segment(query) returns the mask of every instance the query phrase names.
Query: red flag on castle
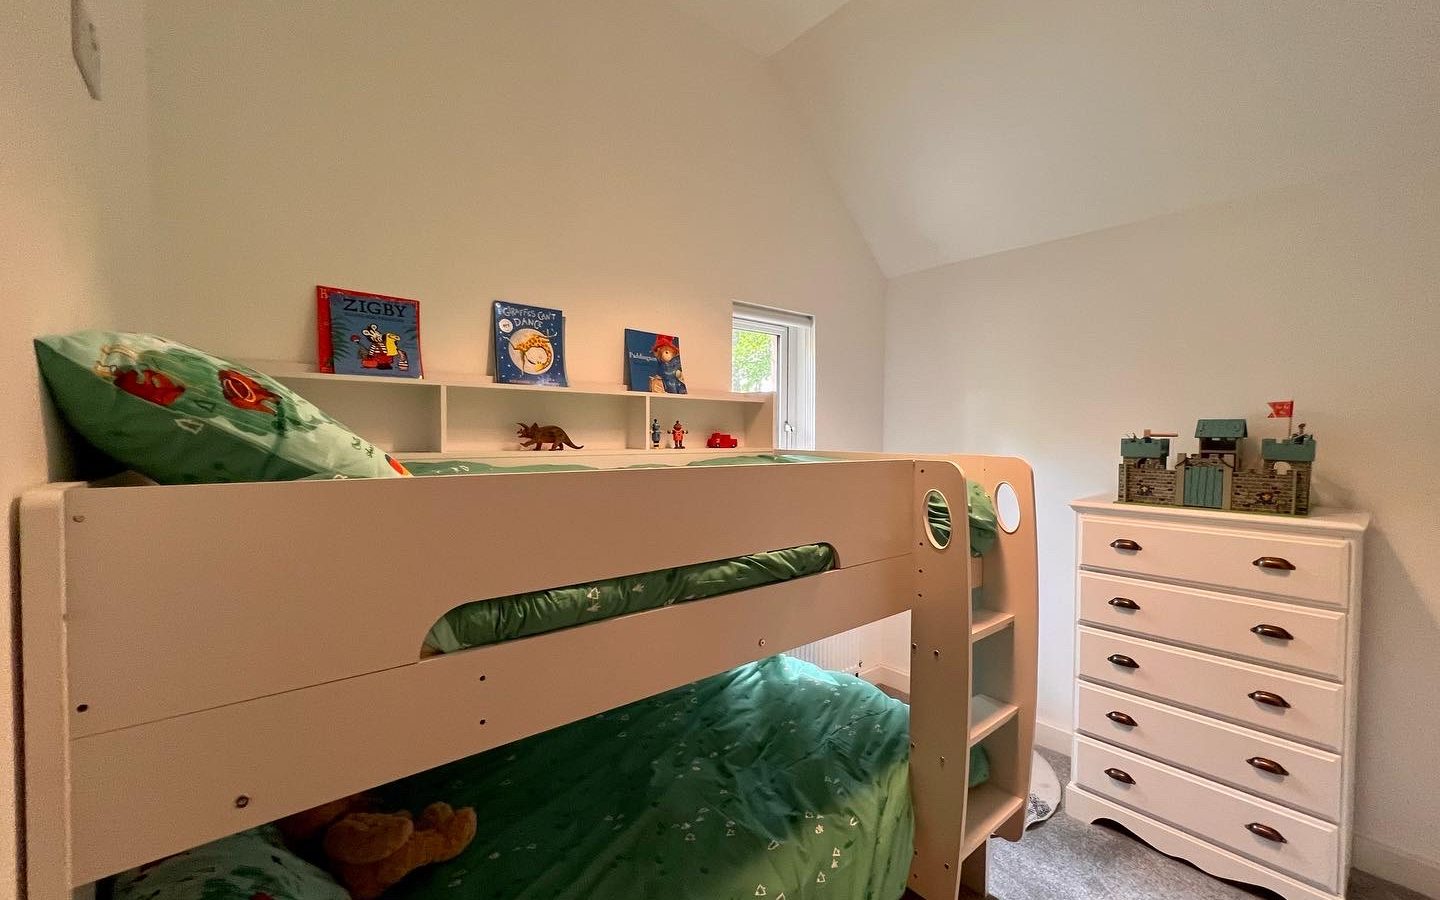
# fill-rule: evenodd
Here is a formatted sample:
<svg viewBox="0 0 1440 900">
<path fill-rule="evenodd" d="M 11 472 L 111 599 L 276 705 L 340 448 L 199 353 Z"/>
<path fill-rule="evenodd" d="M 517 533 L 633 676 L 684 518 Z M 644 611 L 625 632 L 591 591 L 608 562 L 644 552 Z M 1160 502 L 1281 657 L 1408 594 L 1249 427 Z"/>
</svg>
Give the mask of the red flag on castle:
<svg viewBox="0 0 1440 900">
<path fill-rule="evenodd" d="M 1290 400 L 1272 401 L 1267 402 L 1271 410 L 1266 418 L 1293 418 L 1294 399 Z"/>
</svg>

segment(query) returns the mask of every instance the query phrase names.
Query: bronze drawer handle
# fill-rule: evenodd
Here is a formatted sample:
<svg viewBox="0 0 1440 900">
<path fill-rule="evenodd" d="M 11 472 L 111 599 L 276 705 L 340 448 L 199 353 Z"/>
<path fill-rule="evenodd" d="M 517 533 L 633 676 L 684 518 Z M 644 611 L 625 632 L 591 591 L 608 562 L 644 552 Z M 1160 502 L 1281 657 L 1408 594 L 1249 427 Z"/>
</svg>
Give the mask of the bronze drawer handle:
<svg viewBox="0 0 1440 900">
<path fill-rule="evenodd" d="M 1142 550 L 1141 545 L 1131 539 L 1119 538 L 1111 542 L 1109 546 L 1115 549 L 1123 551 L 1138 552 Z"/>
<path fill-rule="evenodd" d="M 1115 597 L 1108 601 L 1108 604 L 1114 607 L 1136 611 L 1140 610 L 1140 606 L 1131 599 L 1124 597 Z"/>
<path fill-rule="evenodd" d="M 1252 565 L 1260 568 L 1273 570 L 1292 571 L 1296 570 L 1296 566 L 1283 557 L 1267 556 L 1261 556 L 1253 561 Z"/>
<path fill-rule="evenodd" d="M 1135 784 L 1135 780 L 1126 772 L 1117 768 L 1110 767 L 1104 770 L 1105 774 L 1112 779 L 1122 783 L 1131 785 Z"/>
<path fill-rule="evenodd" d="M 1258 636 L 1286 641 L 1294 640 L 1294 636 L 1286 629 L 1282 627 L 1268 624 L 1258 624 L 1249 630 Z"/>
<path fill-rule="evenodd" d="M 1137 727 L 1138 723 L 1129 715 L 1123 712 L 1117 711 L 1111 711 L 1106 713 L 1106 717 L 1115 723 L 1129 727 Z"/>
<path fill-rule="evenodd" d="M 1265 772 L 1279 776 L 1288 776 L 1289 772 L 1282 765 L 1275 761 L 1264 757 L 1255 756 L 1245 760 L 1248 764 L 1257 769 Z"/>
<path fill-rule="evenodd" d="M 1288 842 L 1278 830 L 1266 825 L 1259 823 L 1249 823 L 1244 827 L 1252 833 L 1267 840 L 1277 843 L 1283 844 Z"/>
<path fill-rule="evenodd" d="M 1120 654 L 1113 654 L 1107 657 L 1108 661 L 1119 666 L 1132 669 L 1139 669 L 1139 664 L 1130 657 Z"/>
<path fill-rule="evenodd" d="M 1261 690 L 1257 690 L 1249 693 L 1247 696 L 1259 703 L 1280 708 L 1291 708 L 1291 705 L 1281 696 L 1272 692 Z"/>
</svg>

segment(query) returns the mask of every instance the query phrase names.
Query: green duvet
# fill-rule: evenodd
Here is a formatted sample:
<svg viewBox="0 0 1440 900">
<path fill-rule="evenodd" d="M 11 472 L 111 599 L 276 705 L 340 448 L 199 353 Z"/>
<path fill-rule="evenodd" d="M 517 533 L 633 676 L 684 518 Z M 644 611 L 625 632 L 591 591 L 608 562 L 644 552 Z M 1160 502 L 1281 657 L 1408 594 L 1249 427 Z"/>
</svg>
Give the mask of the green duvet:
<svg viewBox="0 0 1440 900">
<path fill-rule="evenodd" d="M 834 566 L 834 551 L 826 545 L 807 545 L 694 565 L 469 603 L 453 609 L 434 625 L 425 640 L 426 647 L 435 652 L 451 652 L 597 621 L 611 617 L 706 598 L 826 571 Z M 550 464 L 504 467 L 475 461 L 449 460 L 406 462 L 406 467 L 418 476 L 590 470 L 584 465 Z M 993 546 L 996 537 L 995 514 L 989 498 L 978 485 L 970 485 L 969 518 L 972 553 L 979 555 Z M 825 462 L 824 458 L 793 455 L 769 455 L 709 458 L 688 464 L 692 466 L 763 465 Z M 935 531 L 950 534 L 950 510 L 931 504 L 927 511 Z"/>
<path fill-rule="evenodd" d="M 904 892 L 914 834 L 908 784 L 908 709 L 859 679 L 829 672 L 788 657 L 774 657 L 397 783 L 379 791 L 388 804 L 418 809 L 437 797 L 478 809 L 481 833 L 460 859 L 418 874 L 387 896 L 395 898 L 450 897 L 483 900 L 619 900 L 825 897 L 834 900 L 894 900 Z"/>
<path fill-rule="evenodd" d="M 903 894 L 912 854 L 913 824 L 908 778 L 908 708 L 858 678 L 832 673 L 783 655 L 759 662 L 378 788 L 373 793 L 385 808 L 418 810 L 438 799 L 476 809 L 480 823 L 476 840 L 455 860 L 418 871 L 385 894 L 386 900 L 735 900 L 756 897 L 829 900 L 896 900 Z M 277 900 L 333 900 L 337 892 L 326 877 L 274 842 L 273 830 L 255 829 L 122 875 L 116 879 L 115 900 L 251 900 L 259 891 Z"/>
</svg>

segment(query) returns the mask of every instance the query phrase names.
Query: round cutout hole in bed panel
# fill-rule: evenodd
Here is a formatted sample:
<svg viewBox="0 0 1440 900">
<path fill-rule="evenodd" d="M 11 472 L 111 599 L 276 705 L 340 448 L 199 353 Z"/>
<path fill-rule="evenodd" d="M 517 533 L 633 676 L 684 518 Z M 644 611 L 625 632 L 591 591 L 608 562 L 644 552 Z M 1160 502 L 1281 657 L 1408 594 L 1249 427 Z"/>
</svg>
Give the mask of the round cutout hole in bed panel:
<svg viewBox="0 0 1440 900">
<path fill-rule="evenodd" d="M 938 549 L 943 550 L 949 546 L 952 532 L 952 520 L 950 506 L 944 494 L 938 490 L 932 488 L 927 494 L 925 500 L 925 521 L 926 533 L 932 545 Z"/>
<path fill-rule="evenodd" d="M 996 513 L 999 526 L 1006 534 L 1013 534 L 1020 526 L 1022 517 L 1020 501 L 1017 492 L 1009 482 L 1000 482 L 997 486 L 995 492 L 995 501 Z"/>
</svg>

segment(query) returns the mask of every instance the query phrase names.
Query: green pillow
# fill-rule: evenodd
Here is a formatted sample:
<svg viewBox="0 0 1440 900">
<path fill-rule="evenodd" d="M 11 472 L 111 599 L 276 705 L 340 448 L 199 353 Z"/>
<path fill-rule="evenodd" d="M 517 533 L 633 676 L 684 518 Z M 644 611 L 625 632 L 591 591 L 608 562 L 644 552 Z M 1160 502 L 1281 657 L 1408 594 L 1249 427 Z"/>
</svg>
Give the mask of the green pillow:
<svg viewBox="0 0 1440 900">
<path fill-rule="evenodd" d="M 317 475 L 336 477 L 393 477 L 407 474 L 402 466 L 283 385 L 254 370 L 153 335 L 102 331 L 83 331 L 68 335 L 38 338 L 35 342 L 40 368 L 61 413 L 76 430 L 99 449 L 137 471 L 165 484 L 291 480 Z"/>
<path fill-rule="evenodd" d="M 968 481 L 969 497 L 968 517 L 969 521 L 971 553 L 976 557 L 989 553 L 997 541 L 999 532 L 997 515 L 993 501 L 980 484 Z"/>
<path fill-rule="evenodd" d="M 325 872 L 295 855 L 284 846 L 274 826 L 264 826 L 221 839 L 124 873 L 115 878 L 112 900 L 253 900 L 259 896 L 274 900 L 349 900 L 349 893 Z"/>
</svg>

